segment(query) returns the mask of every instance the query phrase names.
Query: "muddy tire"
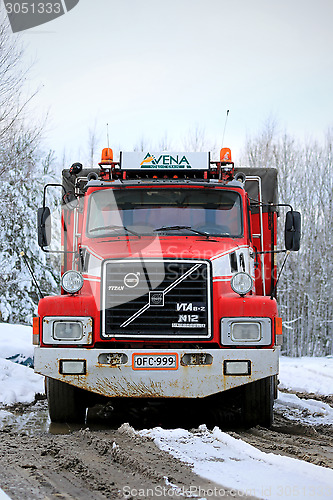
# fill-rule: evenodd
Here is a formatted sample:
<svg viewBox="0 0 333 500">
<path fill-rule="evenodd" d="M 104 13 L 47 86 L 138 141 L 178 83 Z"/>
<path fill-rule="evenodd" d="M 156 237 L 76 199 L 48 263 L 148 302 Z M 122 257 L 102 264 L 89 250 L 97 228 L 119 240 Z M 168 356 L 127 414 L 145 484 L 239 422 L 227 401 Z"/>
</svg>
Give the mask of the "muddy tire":
<svg viewBox="0 0 333 500">
<path fill-rule="evenodd" d="M 245 428 L 249 428 L 256 425 L 260 425 L 268 428 L 272 426 L 273 420 L 274 388 L 274 377 L 272 376 L 248 384 L 243 387 L 242 416 L 242 422 Z"/>
<path fill-rule="evenodd" d="M 84 423 L 86 414 L 86 404 L 85 391 L 79 389 L 66 383 L 47 377 L 46 380 L 46 391 L 50 418 L 52 422 L 65 423 Z"/>
</svg>

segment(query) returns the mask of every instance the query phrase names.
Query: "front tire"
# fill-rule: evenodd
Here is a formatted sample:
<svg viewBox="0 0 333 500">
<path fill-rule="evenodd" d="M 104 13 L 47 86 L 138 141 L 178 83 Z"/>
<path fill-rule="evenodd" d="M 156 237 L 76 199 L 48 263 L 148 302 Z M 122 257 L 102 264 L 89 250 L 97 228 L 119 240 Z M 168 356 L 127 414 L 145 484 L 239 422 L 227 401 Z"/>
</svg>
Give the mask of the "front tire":
<svg viewBox="0 0 333 500">
<path fill-rule="evenodd" d="M 249 384 L 244 385 L 242 399 L 242 419 L 244 427 L 248 428 L 257 425 L 261 425 L 265 427 L 271 427 L 273 420 L 274 388 L 275 383 L 273 375 L 266 378 L 258 380 Z"/>
<path fill-rule="evenodd" d="M 46 391 L 51 422 L 64 423 L 85 423 L 86 410 L 87 406 L 86 404 L 85 391 L 58 380 L 47 377 L 46 380 Z"/>
</svg>

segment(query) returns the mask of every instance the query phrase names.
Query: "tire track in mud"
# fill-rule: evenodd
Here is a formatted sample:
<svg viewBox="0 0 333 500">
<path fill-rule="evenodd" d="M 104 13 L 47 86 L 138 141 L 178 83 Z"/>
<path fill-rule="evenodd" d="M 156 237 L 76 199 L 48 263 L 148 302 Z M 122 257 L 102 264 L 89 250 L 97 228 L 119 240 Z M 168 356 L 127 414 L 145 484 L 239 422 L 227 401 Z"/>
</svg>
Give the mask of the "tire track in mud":
<svg viewBox="0 0 333 500">
<path fill-rule="evenodd" d="M 83 428 L 51 425 L 49 429 L 46 418 L 47 412 L 46 401 L 30 406 L 18 405 L 10 410 L 18 417 L 10 420 L 0 430 L 0 485 L 13 500 L 66 499 L 94 500 L 115 499 L 170 498 L 170 490 L 176 485 L 186 491 L 195 487 L 208 490 L 221 487 L 194 474 L 190 468 L 159 449 L 152 441 L 139 435 L 126 423 L 117 428 L 113 428 L 112 419 L 108 418 L 108 406 L 99 412 L 107 416 L 98 423 L 95 431 L 93 422 L 88 422 L 89 428 Z M 258 426 L 249 430 L 229 429 L 222 429 L 229 434 L 246 442 L 267 453 L 274 453 L 299 459 L 325 467 L 333 468 L 333 426 L 313 426 L 286 418 L 281 411 L 275 411 L 273 427 L 269 429 Z M 330 397 L 292 392 L 302 399 L 315 399 L 332 405 Z M 237 496 L 226 489 L 223 498 L 249 498 L 244 496 Z M 149 418 L 145 410 L 141 428 L 149 426 Z M 156 412 L 151 412 L 150 428 L 156 425 Z M 195 494 L 185 495 L 181 498 L 195 498 Z M 175 416 L 171 415 L 169 420 L 176 425 Z M 149 490 L 149 496 L 141 493 Z M 208 498 L 222 498 L 212 495 Z M 137 414 L 137 423 L 141 420 Z"/>
<path fill-rule="evenodd" d="M 166 452 L 159 449 L 150 439 L 140 436 L 126 423 L 118 429 L 92 430 L 88 428 L 69 431 L 68 426 L 62 426 L 62 434 L 53 434 L 41 429 L 30 427 L 28 432 L 22 429 L 18 431 L 13 423 L 0 429 L 0 487 L 14 500 L 64 499 L 93 500 L 116 499 L 171 498 L 176 487 L 184 489 L 183 498 L 198 498 L 194 491 L 224 490 L 223 498 L 252 498 L 238 495 L 234 492 L 194 474 L 190 467 L 178 461 Z M 35 408 L 31 407 L 25 411 L 35 412 L 38 419 L 38 413 Z M 209 498 L 221 498 L 221 495 L 215 497 L 209 494 Z"/>
<path fill-rule="evenodd" d="M 313 464 L 333 469 L 333 421 L 331 425 L 312 425 L 288 419 L 280 412 L 275 409 L 273 426 L 269 429 L 257 427 L 245 431 L 228 432 L 234 437 L 239 438 L 252 445 L 264 452 L 279 454 L 306 461 Z M 307 400 L 311 399 L 325 403 L 333 408 L 333 395 L 325 396 L 316 394 L 283 389 L 279 391 L 290 394 L 295 394 L 298 398 Z"/>
</svg>

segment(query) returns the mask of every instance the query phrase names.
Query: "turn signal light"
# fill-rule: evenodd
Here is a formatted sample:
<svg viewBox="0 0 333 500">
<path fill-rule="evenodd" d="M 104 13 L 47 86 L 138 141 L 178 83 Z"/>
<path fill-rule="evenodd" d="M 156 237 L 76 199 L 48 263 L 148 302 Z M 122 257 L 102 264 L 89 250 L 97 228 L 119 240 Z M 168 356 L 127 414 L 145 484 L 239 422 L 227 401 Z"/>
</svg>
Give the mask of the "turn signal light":
<svg viewBox="0 0 333 500">
<path fill-rule="evenodd" d="M 282 330 L 282 318 L 276 317 L 275 320 L 275 344 L 278 345 L 282 345 L 283 341 Z"/>
<path fill-rule="evenodd" d="M 34 317 L 33 320 L 33 332 L 32 341 L 33 345 L 40 345 L 40 339 L 39 335 L 40 325 L 40 318 L 38 317 Z"/>
</svg>

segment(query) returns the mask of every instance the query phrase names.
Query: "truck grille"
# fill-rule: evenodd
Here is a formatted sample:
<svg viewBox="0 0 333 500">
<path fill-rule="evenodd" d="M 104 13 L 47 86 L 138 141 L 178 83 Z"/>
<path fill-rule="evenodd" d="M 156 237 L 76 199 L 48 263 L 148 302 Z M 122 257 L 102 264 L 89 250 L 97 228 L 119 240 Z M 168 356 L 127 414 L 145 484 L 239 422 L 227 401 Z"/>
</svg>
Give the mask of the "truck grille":
<svg viewBox="0 0 333 500">
<path fill-rule="evenodd" d="M 159 260 L 155 259 L 145 260 L 125 260 L 106 260 L 103 267 L 102 328 L 102 337 L 141 338 L 197 339 L 210 338 L 211 332 L 211 315 L 210 311 L 211 283 L 209 262 L 193 260 Z"/>
</svg>

